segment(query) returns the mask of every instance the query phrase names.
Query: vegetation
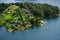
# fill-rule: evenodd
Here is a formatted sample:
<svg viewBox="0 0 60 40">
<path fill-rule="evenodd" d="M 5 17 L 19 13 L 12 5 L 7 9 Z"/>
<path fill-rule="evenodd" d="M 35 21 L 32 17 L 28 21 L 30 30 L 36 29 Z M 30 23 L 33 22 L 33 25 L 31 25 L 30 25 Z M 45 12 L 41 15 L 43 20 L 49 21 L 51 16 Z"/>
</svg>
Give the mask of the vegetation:
<svg viewBox="0 0 60 40">
<path fill-rule="evenodd" d="M 48 17 L 49 18 L 58 17 L 59 13 L 59 8 L 56 6 L 54 6 L 46 4 L 34 3 L 30 3 L 26 2 L 24 3 L 11 3 L 7 4 L 3 3 L 0 3 L 0 26 L 5 26 L 9 32 L 11 32 L 15 30 L 25 30 L 25 29 L 30 27 L 34 25 L 39 26 L 43 25 L 45 22 L 42 21 L 43 19 Z"/>
</svg>

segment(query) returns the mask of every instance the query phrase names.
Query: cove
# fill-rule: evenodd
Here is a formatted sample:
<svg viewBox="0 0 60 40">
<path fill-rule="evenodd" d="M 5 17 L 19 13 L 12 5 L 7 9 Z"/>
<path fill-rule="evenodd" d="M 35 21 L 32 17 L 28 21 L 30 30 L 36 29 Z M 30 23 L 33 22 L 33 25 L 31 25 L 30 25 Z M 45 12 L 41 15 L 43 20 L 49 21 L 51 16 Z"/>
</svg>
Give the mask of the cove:
<svg viewBox="0 0 60 40">
<path fill-rule="evenodd" d="M 60 17 L 52 19 L 46 19 L 47 23 L 43 26 L 36 28 L 38 27 L 33 27 L 23 31 L 15 31 L 11 33 L 6 31 L 5 27 L 0 28 L 0 40 L 60 40 Z M 56 4 L 59 6 L 60 8 L 60 5 Z"/>
<path fill-rule="evenodd" d="M 5 27 L 0 28 L 0 40 L 60 40 L 60 17 L 58 18 L 50 19 L 46 19 L 47 22 L 44 26 L 37 28 L 36 27 L 27 29 L 28 30 L 21 31 L 17 31 L 10 33 L 6 31 Z"/>
</svg>

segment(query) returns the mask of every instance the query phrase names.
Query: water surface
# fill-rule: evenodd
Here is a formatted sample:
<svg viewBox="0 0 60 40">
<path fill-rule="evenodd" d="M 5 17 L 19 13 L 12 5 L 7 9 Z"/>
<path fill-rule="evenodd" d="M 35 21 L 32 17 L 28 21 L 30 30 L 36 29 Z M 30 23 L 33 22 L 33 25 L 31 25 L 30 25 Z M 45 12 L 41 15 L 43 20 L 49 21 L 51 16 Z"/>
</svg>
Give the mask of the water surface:
<svg viewBox="0 0 60 40">
<path fill-rule="evenodd" d="M 46 19 L 47 22 L 44 26 L 40 27 L 33 27 L 28 29 L 24 31 L 17 31 L 10 33 L 6 31 L 5 27 L 0 28 L 0 40 L 60 40 L 60 16 L 59 18 L 51 19 Z M 43 1 L 45 0 L 40 0 L 39 2 L 39 0 L 36 2 L 45 3 L 49 3 L 49 4 L 58 6 L 60 9 L 60 4 L 59 6 L 60 2 L 59 0 L 52 0 L 46 1 L 48 0 Z M 1 2 L 16 2 L 13 0 L 8 0 L 10 1 L 7 0 L 3 0 L 5 1 L 1 0 L 0 1 Z"/>
<path fill-rule="evenodd" d="M 0 40 L 60 40 L 60 17 L 58 18 L 50 19 L 46 19 L 47 22 L 44 26 L 40 27 L 33 27 L 28 29 L 24 31 L 17 31 L 10 33 L 6 31 L 5 27 L 0 28 Z"/>
</svg>

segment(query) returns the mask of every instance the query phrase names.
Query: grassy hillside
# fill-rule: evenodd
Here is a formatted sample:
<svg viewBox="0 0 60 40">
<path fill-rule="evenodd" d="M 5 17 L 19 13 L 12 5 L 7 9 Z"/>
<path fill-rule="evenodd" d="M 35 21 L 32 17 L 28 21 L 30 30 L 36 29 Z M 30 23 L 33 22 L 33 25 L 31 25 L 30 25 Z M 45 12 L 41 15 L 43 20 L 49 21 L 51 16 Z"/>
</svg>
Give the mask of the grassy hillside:
<svg viewBox="0 0 60 40">
<path fill-rule="evenodd" d="M 59 14 L 59 8 L 58 7 L 46 4 L 34 3 L 30 3 L 26 2 L 24 3 L 13 3 L 7 4 L 1 3 L 0 6 L 0 11 L 1 9 L 0 14 L 0 26 L 5 26 L 9 32 L 12 32 L 14 30 L 26 30 L 24 29 L 34 26 L 32 25 L 40 26 L 44 24 L 43 20 L 42 22 L 43 19 L 49 17 L 47 18 L 57 17 Z"/>
</svg>

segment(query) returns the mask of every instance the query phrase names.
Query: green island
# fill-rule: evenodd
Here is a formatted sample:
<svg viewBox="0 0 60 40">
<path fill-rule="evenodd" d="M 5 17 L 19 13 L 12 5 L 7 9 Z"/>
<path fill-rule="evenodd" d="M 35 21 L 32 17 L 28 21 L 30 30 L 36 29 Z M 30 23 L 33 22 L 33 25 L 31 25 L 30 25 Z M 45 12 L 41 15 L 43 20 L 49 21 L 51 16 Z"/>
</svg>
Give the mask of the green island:
<svg viewBox="0 0 60 40">
<path fill-rule="evenodd" d="M 45 18 L 49 18 L 58 17 L 59 15 L 59 11 L 60 11 L 58 7 L 57 6 L 53 6 L 48 4 L 34 3 L 31 3 L 25 2 L 23 3 L 0 3 L 0 27 L 5 26 L 7 30 L 7 31 L 12 32 L 15 30 L 21 30 L 21 31 L 26 29 L 35 25 L 37 26 L 41 26 L 45 23 L 47 23 L 42 20 Z"/>
</svg>

